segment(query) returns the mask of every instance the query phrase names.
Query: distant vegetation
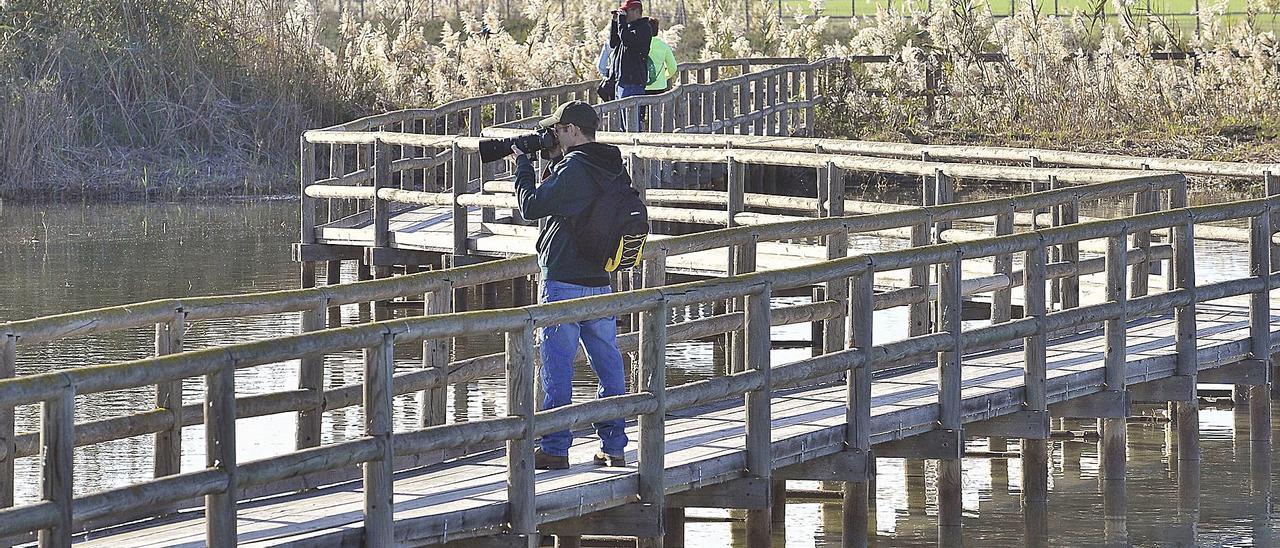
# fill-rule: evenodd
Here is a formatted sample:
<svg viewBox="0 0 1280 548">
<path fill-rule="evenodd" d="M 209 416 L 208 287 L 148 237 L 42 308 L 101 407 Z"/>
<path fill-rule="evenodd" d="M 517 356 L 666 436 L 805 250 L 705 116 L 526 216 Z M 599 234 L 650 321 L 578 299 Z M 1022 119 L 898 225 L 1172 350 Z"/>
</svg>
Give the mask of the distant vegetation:
<svg viewBox="0 0 1280 548">
<path fill-rule="evenodd" d="M 169 196 L 293 191 L 298 133 L 385 109 L 430 106 L 469 96 L 591 79 L 611 0 L 505 0 L 0 0 L 0 144 L 0 196 L 19 199 L 50 195 Z M 1105 17 L 1083 11 L 1053 19 L 1027 8 L 999 18 L 982 3 L 934 0 L 931 11 L 920 6 L 836 22 L 821 13 L 843 0 L 805 4 L 778 20 L 776 1 L 654 0 L 649 11 L 664 20 L 663 37 L 675 47 L 679 61 L 761 55 L 820 57 L 867 54 L 889 55 L 893 62 L 854 67 L 827 89 L 817 131 L 823 135 L 896 139 L 1015 141 L 1070 148 L 1135 136 L 1166 140 L 1219 139 L 1273 143 L 1280 127 L 1280 49 L 1266 5 L 1249 0 L 1246 16 L 1223 17 L 1227 5 L 1202 1 L 1198 35 L 1184 33 L 1129 0 L 1110 5 Z M 1148 54 L 1168 50 L 1196 52 L 1198 61 L 1155 61 Z M 941 95 L 931 106 L 923 94 L 929 65 Z M 1233 153 L 1228 149 L 1187 146 L 1182 153 L 1201 156 Z M 1005 54 L 1001 62 L 979 62 L 983 53 Z"/>
</svg>

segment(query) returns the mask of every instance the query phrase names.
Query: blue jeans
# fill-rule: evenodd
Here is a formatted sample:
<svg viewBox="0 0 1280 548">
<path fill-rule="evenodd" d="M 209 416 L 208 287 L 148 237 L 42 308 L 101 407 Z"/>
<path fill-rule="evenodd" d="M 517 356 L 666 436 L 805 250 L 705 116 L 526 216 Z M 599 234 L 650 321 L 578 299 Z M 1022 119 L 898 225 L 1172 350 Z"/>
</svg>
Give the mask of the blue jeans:
<svg viewBox="0 0 1280 548">
<path fill-rule="evenodd" d="M 620 84 L 617 86 L 616 97 L 619 99 L 630 96 L 645 95 L 645 84 Z M 627 123 L 628 115 L 624 109 L 622 124 L 623 131 L 640 131 L 644 126 L 646 111 L 647 109 L 641 107 L 639 117 L 641 127 L 631 130 L 626 127 Z"/>
<path fill-rule="evenodd" d="M 599 381 L 597 397 L 615 396 L 625 393 L 625 374 L 622 356 L 616 342 L 617 328 L 614 316 L 546 327 L 542 331 L 540 379 L 545 393 L 542 409 L 551 409 L 572 403 L 573 362 L 580 342 Z M 611 293 L 610 286 L 588 287 L 547 279 L 542 285 L 540 301 L 545 303 Z M 628 442 L 623 417 L 593 424 L 602 442 L 602 450 L 609 454 L 622 454 Z M 555 455 L 567 455 L 573 435 L 567 430 L 543 435 L 540 445 L 544 453 Z"/>
</svg>

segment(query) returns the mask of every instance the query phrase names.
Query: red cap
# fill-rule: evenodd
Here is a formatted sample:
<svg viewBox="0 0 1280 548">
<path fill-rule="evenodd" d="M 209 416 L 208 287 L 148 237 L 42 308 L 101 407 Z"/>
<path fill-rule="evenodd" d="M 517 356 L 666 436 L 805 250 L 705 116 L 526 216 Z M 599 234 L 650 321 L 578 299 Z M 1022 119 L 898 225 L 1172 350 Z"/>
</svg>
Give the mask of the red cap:
<svg viewBox="0 0 1280 548">
<path fill-rule="evenodd" d="M 641 8 L 642 4 L 641 0 L 624 0 L 621 5 L 619 9 L 624 10 L 628 10 L 636 8 Z"/>
</svg>

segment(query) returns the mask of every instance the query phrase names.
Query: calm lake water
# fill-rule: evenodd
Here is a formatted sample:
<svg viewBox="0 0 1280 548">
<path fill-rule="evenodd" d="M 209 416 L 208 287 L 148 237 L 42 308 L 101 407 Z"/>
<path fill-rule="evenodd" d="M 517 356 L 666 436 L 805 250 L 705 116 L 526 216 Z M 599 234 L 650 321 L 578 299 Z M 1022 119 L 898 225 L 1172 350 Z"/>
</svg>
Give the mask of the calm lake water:
<svg viewBox="0 0 1280 548">
<path fill-rule="evenodd" d="M 0 322 L 158 298 L 274 290 L 297 287 L 297 265 L 290 261 L 289 247 L 296 239 L 297 199 L 157 204 L 0 204 Z M 1129 431 L 1129 465 L 1126 532 L 1119 543 L 1149 546 L 1202 545 L 1269 546 L 1280 527 L 1271 496 L 1274 478 L 1255 479 L 1246 435 L 1230 408 L 1201 411 L 1203 479 L 1199 505 L 1188 520 L 1179 508 L 1165 422 L 1133 421 Z M 1043 537 L 1051 545 L 1096 545 L 1104 542 L 1096 444 L 1082 441 L 1054 441 L 1049 526 Z M 970 458 L 965 460 L 965 539 L 973 546 L 1010 546 L 1024 543 L 1023 517 L 1018 499 L 1019 461 Z M 928 546 L 936 544 L 935 493 L 917 480 L 908 481 L 902 460 L 880 459 L 875 524 L 880 546 Z M 18 374 L 144 358 L 151 352 L 153 332 L 148 328 L 20 348 Z M 77 493 L 89 493 L 148 478 L 152 464 L 150 435 L 77 449 L 76 455 Z M 297 315 L 278 315 L 243 321 L 203 321 L 188 325 L 187 348 L 251 341 L 298 331 Z M 777 545 L 796 546 L 840 546 L 839 504 L 797 503 L 788 505 L 785 534 L 779 533 Z M 239 421 L 239 458 L 246 461 L 292 450 L 294 417 L 289 414 Z M 672 384 L 723 373 L 722 349 L 708 342 L 674 343 L 668 352 Z M 487 380 L 450 390 L 451 421 L 505 413 L 501 380 Z M 733 511 L 695 510 L 688 526 L 688 538 L 709 546 L 740 545 L 744 526 Z M 154 391 L 141 389 L 80 398 L 77 421 L 102 419 L 152 408 Z M 243 395 L 296 387 L 296 361 L 238 371 L 237 390 Z M 1247 257 L 1228 245 L 1208 243 L 1210 253 L 1196 257 L 1201 281 L 1239 271 Z M 334 387 L 359 381 L 362 366 L 358 352 L 327 356 L 327 384 Z M 361 415 L 358 407 L 326 414 L 326 442 L 360 436 Z M 38 498 L 38 463 L 33 457 L 18 460 L 17 495 L 22 502 Z M 197 427 L 184 430 L 184 471 L 203 467 L 202 433 Z M 397 428 L 415 427 L 419 405 L 414 394 L 396 399 Z M 29 405 L 18 410 L 18 431 L 35 430 L 39 410 Z M 459 346 L 467 356 L 501 350 L 493 341 L 477 340 Z M 808 325 L 775 328 L 775 339 L 808 339 Z M 418 367 L 417 348 L 397 348 L 398 368 Z M 590 372 L 580 371 L 576 391 L 581 399 L 595 394 Z M 807 348 L 774 351 L 775 364 L 807 357 Z M 1117 204 L 1093 204 L 1083 213 L 1110 216 L 1123 211 Z M 183 397 L 190 403 L 201 399 L 201 382 L 189 380 Z M 1195 194 L 1197 202 L 1239 199 L 1239 194 Z M 901 309 L 876 319 L 881 328 L 906 317 Z M 344 323 L 362 320 L 358 306 L 343 308 Z M 859 237 L 854 245 L 878 248 L 897 246 Z M 792 489 L 818 489 L 818 483 L 791 482 Z M 897 338 L 901 335 L 885 327 L 876 338 Z M 779 299 L 775 304 L 794 304 L 804 299 Z M 1268 453 L 1273 469 L 1280 469 L 1274 453 Z"/>
</svg>

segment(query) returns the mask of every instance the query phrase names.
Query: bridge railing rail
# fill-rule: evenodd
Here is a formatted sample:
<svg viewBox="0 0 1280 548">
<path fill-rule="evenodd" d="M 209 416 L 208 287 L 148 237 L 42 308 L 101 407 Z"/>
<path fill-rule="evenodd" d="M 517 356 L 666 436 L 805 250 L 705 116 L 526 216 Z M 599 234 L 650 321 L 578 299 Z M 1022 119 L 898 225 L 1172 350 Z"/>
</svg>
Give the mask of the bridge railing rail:
<svg viewBox="0 0 1280 548">
<path fill-rule="evenodd" d="M 324 328 L 327 312 L 338 306 L 419 296 L 427 303 L 424 315 L 453 312 L 453 290 L 537 273 L 532 256 L 385 279 L 287 291 L 153 301 L 0 324 L 5 346 L 4 363 L 12 372 L 19 347 L 155 324 L 158 355 L 183 352 L 183 329 L 189 321 L 301 312 L 304 332 Z M 827 237 L 828 257 L 845 256 L 849 234 L 908 228 L 915 242 L 926 242 L 939 224 L 993 214 L 1009 221 L 1012 215 L 1055 205 L 1151 192 L 1181 192 L 1185 183 L 1180 175 L 1151 173 L 1120 182 L 1095 183 L 1027 196 L 935 206 L 873 215 L 847 216 L 720 229 L 713 232 L 661 239 L 645 251 L 644 287 L 664 286 L 669 258 L 722 248 L 732 257 L 732 268 L 741 273 L 755 269 L 748 246 L 785 239 Z M 177 473 L 183 446 L 176 434 L 185 426 L 203 424 L 202 405 L 187 405 L 167 395 L 179 393 L 180 379 L 156 384 L 157 406 L 153 410 L 78 424 L 73 444 L 78 446 L 157 433 L 155 476 L 168 476 Z M 361 385 L 324 389 L 325 367 L 322 356 L 303 356 L 297 390 L 238 397 L 236 414 L 243 417 L 298 412 L 296 447 L 300 449 L 319 445 L 321 413 L 361 404 Z M 422 424 L 444 424 L 444 392 L 448 385 L 467 382 L 502 372 L 503 354 L 451 359 L 451 338 L 425 342 L 422 369 L 393 375 L 397 394 L 422 392 Z M 827 347 L 837 347 L 844 335 L 844 285 L 829 283 L 824 301 L 778 310 L 773 318 L 782 323 L 821 321 L 826 325 Z M 928 281 L 928 268 L 914 268 L 910 276 L 911 287 L 879 295 L 876 306 L 910 305 L 914 334 L 928 326 L 928 297 L 938 292 Z M 1010 318 L 1010 289 L 1020 282 L 1009 260 L 990 277 L 965 282 L 965 295 L 992 292 L 996 318 Z M 670 326 L 672 342 L 741 330 L 741 311 Z M 37 455 L 41 445 L 37 433 L 18 434 L 9 429 L 8 443 L 0 444 L 0 461 L 12 463 L 16 458 Z M 1097 259 L 1051 265 L 1051 279 L 1078 277 L 1100 268 Z M 286 481 L 246 492 L 246 497 L 302 488 L 317 481 Z M 622 335 L 622 350 L 638 348 L 636 333 Z M 732 364 L 743 364 L 741 343 L 735 344 Z M 1166 247 L 1156 246 L 1150 251 L 1153 257 L 1170 256 Z M 123 519 L 122 513 L 114 512 L 107 516 Z M 1005 233 L 1011 233 L 1011 223 L 1004 223 Z"/>
<path fill-rule="evenodd" d="M 1239 295 L 1250 295 L 1250 340 L 1235 358 L 1267 359 L 1271 349 L 1269 292 L 1280 280 L 1270 267 L 1270 217 L 1280 205 L 1277 197 L 1166 211 L 961 242 L 855 255 L 805 266 L 762 272 L 744 271 L 731 278 L 649 288 L 586 299 L 503 309 L 390 320 L 114 364 L 45 373 L 0 381 L 0 406 L 41 405 L 42 501 L 0 511 L 0 537 L 38 531 L 43 545 L 68 545 L 76 522 L 119 513 L 147 511 L 203 495 L 209 545 L 234 543 L 238 490 L 306 474 L 364 463 L 365 540 L 376 545 L 394 538 L 391 501 L 394 457 L 507 441 L 510 530 L 516 534 L 534 534 L 540 517 L 535 513 L 532 445 L 536 435 L 616 417 L 641 416 L 640 500 L 661 506 L 664 495 L 662 413 L 731 397 L 746 396 L 746 474 L 768 480 L 772 467 L 769 446 L 769 393 L 840 373 L 850 374 L 846 448 L 866 458 L 871 444 L 934 429 L 959 432 L 967 421 L 1025 412 L 1047 430 L 1048 381 L 1045 374 L 1046 337 L 1057 331 L 1105 322 L 1107 363 L 1100 377 L 1073 389 L 1073 396 L 1094 392 L 1122 392 L 1133 373 L 1125 370 L 1125 322 L 1173 309 L 1176 349 L 1163 369 L 1152 364 L 1139 374 L 1148 380 L 1168 375 L 1186 378 L 1193 391 L 1197 372 L 1196 304 Z M 202 376 L 205 383 L 206 468 L 79 497 L 72 492 L 75 396 L 169 383 Z M 364 349 L 364 378 L 360 384 L 365 415 L 364 437 L 245 463 L 235 461 L 236 419 L 240 415 L 234 380 L 234 371 L 284 360 Z M 505 333 L 508 416 L 392 432 L 391 418 L 395 345 L 486 333 Z M 535 413 L 533 403 L 534 328 L 628 313 L 640 314 L 641 383 L 639 392 Z M 728 375 L 667 388 L 662 374 L 668 309 L 725 299 L 743 299 L 743 360 Z M 778 366 L 769 364 L 770 296 L 780 290 L 826 283 L 850 288 L 846 313 L 855 327 L 847 342 L 821 355 Z M 884 307 L 873 286 L 875 273 L 924 267 L 938 270 L 938 321 L 930 330 L 873 346 L 869 338 L 875 310 Z M 1024 256 L 1025 317 L 965 330 L 960 320 L 965 261 L 1012 254 Z M 926 356 L 936 358 L 939 388 L 936 406 L 921 406 L 920 432 L 875 426 L 870 415 L 871 371 Z M 1104 262 L 1108 286 L 1106 301 L 1049 313 L 1044 302 L 1048 247 L 1099 239 L 1109 242 Z M 980 349 L 1021 343 L 1026 351 L 1025 400 L 970 410 L 961 401 L 961 355 Z M 1194 226 L 1232 220 L 1248 220 L 1252 233 L 1249 272 L 1219 283 L 1195 285 Z M 1167 292 L 1131 297 L 1126 282 L 1132 233 L 1173 227 L 1176 286 Z M 845 223 L 822 219 L 810 227 L 766 227 L 776 234 L 811 233 L 820 228 L 846 230 Z M 662 254 L 647 258 L 646 275 L 660 276 Z M 730 242 L 750 256 L 757 239 Z M 957 204 L 940 209 L 959 217 Z M 1044 202 L 1046 194 L 1019 198 Z"/>
</svg>

